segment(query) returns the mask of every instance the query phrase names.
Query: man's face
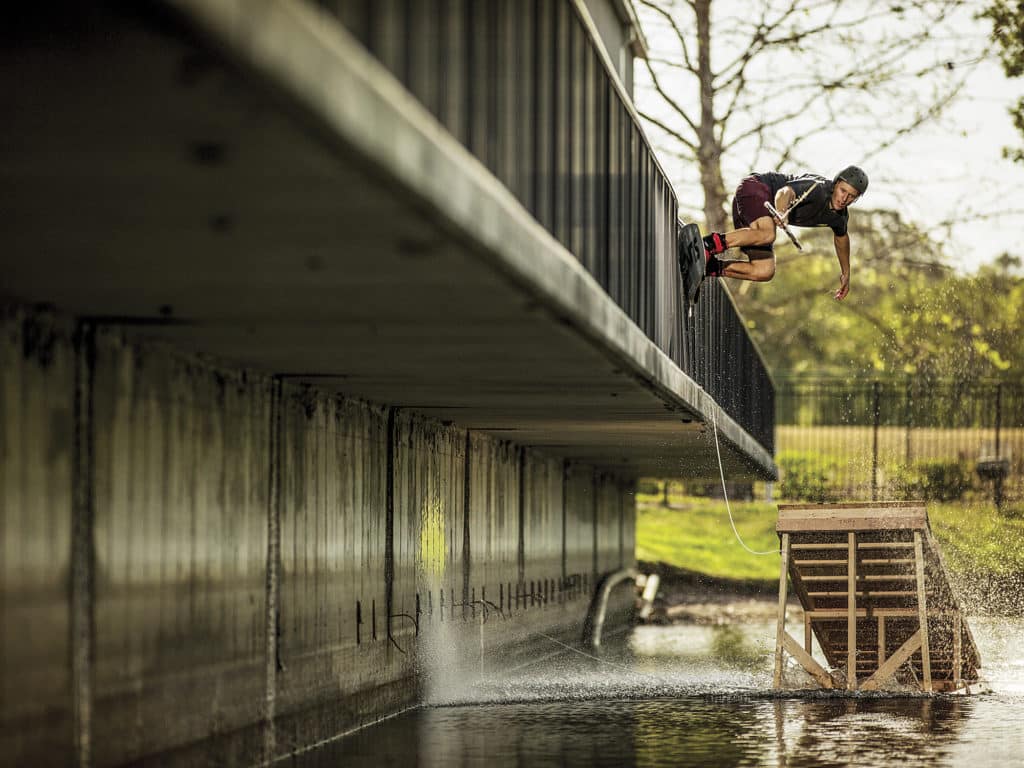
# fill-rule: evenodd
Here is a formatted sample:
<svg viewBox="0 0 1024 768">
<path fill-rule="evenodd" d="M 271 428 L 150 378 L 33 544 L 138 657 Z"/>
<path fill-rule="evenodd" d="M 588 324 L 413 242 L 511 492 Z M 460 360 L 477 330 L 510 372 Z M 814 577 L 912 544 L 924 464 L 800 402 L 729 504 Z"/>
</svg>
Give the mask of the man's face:
<svg viewBox="0 0 1024 768">
<path fill-rule="evenodd" d="M 831 199 L 831 207 L 835 210 L 843 210 L 858 199 L 859 194 L 855 188 L 844 180 L 839 180 L 833 187 Z"/>
</svg>

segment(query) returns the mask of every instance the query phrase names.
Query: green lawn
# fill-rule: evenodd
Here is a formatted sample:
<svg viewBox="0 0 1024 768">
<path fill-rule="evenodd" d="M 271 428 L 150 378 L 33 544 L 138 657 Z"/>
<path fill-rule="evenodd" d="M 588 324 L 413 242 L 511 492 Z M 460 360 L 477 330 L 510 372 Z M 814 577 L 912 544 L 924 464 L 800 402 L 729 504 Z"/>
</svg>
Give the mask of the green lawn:
<svg viewBox="0 0 1024 768">
<path fill-rule="evenodd" d="M 642 560 L 658 561 L 719 577 L 778 580 L 779 558 L 774 555 L 753 556 L 739 544 L 732 531 L 724 502 L 705 498 L 673 496 L 671 509 L 661 506 L 659 497 L 638 495 L 637 538 L 637 557 Z M 947 566 L 953 571 L 972 575 L 1024 573 L 1024 518 L 1000 516 L 991 503 L 929 504 L 928 511 L 933 532 L 940 543 Z M 750 548 L 759 551 L 778 549 L 778 539 L 774 531 L 777 512 L 775 505 L 761 502 L 731 502 L 737 530 Z"/>
<path fill-rule="evenodd" d="M 719 577 L 778 580 L 780 559 L 775 555 L 757 556 L 748 553 L 737 541 L 731 527 L 724 502 L 698 497 L 673 498 L 673 509 L 645 502 L 641 495 L 638 499 L 637 532 L 637 557 L 642 560 L 657 561 Z M 764 503 L 731 503 L 737 529 L 749 547 L 757 551 L 777 550 L 778 538 L 774 530 L 777 515 L 775 505 Z"/>
<path fill-rule="evenodd" d="M 929 504 L 928 509 L 932 530 L 941 545 L 947 567 L 956 572 L 967 574 L 999 574 L 1024 573 L 1024 518 L 1018 516 L 1008 517 L 999 514 L 991 502 L 957 504 Z"/>
</svg>

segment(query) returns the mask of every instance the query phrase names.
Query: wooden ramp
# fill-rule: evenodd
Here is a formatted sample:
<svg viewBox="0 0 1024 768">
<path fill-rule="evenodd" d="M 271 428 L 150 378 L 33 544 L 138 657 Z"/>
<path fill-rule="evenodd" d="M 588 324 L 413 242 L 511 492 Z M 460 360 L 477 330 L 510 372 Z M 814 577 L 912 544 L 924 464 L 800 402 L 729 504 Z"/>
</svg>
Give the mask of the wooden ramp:
<svg viewBox="0 0 1024 768">
<path fill-rule="evenodd" d="M 822 687 L 865 691 L 888 687 L 893 680 L 924 692 L 957 691 L 977 682 L 981 661 L 974 640 L 952 591 L 937 543 L 930 533 L 925 504 L 917 502 L 874 502 L 819 505 L 797 504 L 780 505 L 777 527 L 782 549 L 774 688 L 782 688 L 784 652 L 790 654 Z M 804 609 L 804 642 L 798 642 L 787 633 L 784 627 L 788 577 Z M 813 633 L 825 657 L 822 664 L 811 655 Z"/>
</svg>

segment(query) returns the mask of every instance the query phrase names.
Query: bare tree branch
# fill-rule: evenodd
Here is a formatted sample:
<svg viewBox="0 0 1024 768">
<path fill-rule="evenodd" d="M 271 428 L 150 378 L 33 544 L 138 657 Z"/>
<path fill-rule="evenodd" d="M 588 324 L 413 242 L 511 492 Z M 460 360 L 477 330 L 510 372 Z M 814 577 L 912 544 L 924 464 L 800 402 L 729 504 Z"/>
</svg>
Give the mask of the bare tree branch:
<svg viewBox="0 0 1024 768">
<path fill-rule="evenodd" d="M 673 30 L 681 48 L 683 60 L 686 69 L 692 73 L 696 73 L 696 69 L 691 60 L 689 54 L 689 50 L 685 36 L 672 15 L 657 3 L 650 0 L 640 0 L 641 4 L 655 12 L 665 19 Z M 688 3 L 692 12 L 696 14 L 696 8 L 692 3 Z"/>
<path fill-rule="evenodd" d="M 646 62 L 647 68 L 650 74 L 653 86 L 662 98 L 690 128 L 696 134 L 700 133 L 694 121 L 678 103 L 675 99 L 670 96 L 662 86 L 656 73 L 648 61 Z"/>
<path fill-rule="evenodd" d="M 644 119 L 656 126 L 661 130 L 682 144 L 695 155 L 697 148 L 696 144 L 691 141 L 659 119 L 640 110 L 639 115 Z"/>
<path fill-rule="evenodd" d="M 722 179 L 722 160 L 748 167 L 751 161 L 787 168 L 831 130 L 855 140 L 861 160 L 872 159 L 910 134 L 939 121 L 963 90 L 964 77 L 990 54 L 969 37 L 960 36 L 955 23 L 970 6 L 970 0 L 891 0 L 758 0 L 745 5 L 749 12 L 730 19 L 711 15 L 714 0 L 639 0 L 641 9 L 678 51 L 676 60 L 663 53 L 646 61 L 654 100 L 643 108 L 643 117 L 677 144 L 677 153 L 695 165 L 704 192 L 706 224 L 723 221 L 726 201 Z M 710 58 L 725 38 L 732 52 L 722 67 Z M 795 70 L 800 74 L 783 81 L 775 73 Z"/>
</svg>

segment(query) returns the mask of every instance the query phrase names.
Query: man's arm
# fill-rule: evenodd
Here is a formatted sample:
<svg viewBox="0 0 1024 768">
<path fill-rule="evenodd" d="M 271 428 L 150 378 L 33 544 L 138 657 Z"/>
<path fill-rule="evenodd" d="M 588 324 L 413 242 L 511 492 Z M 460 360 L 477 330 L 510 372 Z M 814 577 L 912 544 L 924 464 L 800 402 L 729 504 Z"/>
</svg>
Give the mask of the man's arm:
<svg viewBox="0 0 1024 768">
<path fill-rule="evenodd" d="M 850 239 L 848 234 L 840 236 L 836 234 L 834 241 L 836 254 L 841 268 L 840 283 L 839 289 L 835 292 L 834 297 L 837 301 L 845 298 L 849 292 L 850 274 Z"/>
<path fill-rule="evenodd" d="M 788 186 L 784 186 L 776 192 L 774 199 L 774 205 L 777 211 L 783 214 L 782 221 L 786 221 L 788 218 L 787 214 L 790 207 L 796 198 L 796 194 L 792 187 Z"/>
</svg>

